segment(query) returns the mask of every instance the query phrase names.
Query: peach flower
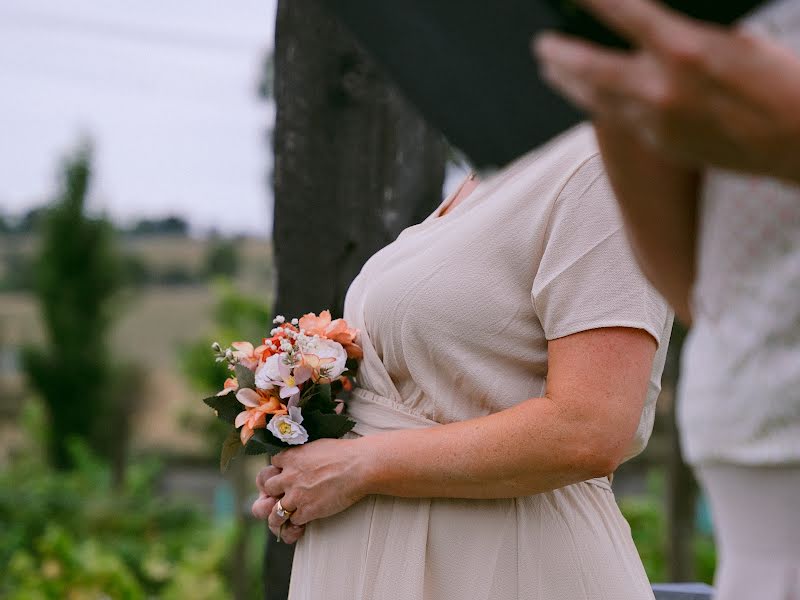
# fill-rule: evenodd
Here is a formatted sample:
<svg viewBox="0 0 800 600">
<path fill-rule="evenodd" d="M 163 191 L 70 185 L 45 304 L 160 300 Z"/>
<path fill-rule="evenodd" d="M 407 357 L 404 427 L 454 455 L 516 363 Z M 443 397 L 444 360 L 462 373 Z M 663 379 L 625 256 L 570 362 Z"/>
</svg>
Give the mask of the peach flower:
<svg viewBox="0 0 800 600">
<path fill-rule="evenodd" d="M 313 313 L 309 313 L 303 316 L 299 321 L 299 328 L 304 331 L 306 335 L 312 336 L 317 335 L 340 343 L 346 351 L 348 357 L 358 359 L 363 356 L 362 349 L 354 342 L 358 334 L 358 329 L 348 328 L 347 322 L 343 319 L 332 320 L 330 311 L 324 309 L 319 316 Z"/>
<path fill-rule="evenodd" d="M 241 427 L 240 436 L 243 445 L 245 445 L 253 435 L 256 429 L 267 428 L 267 415 L 284 415 L 289 413 L 286 407 L 276 396 L 246 388 L 237 392 L 236 397 L 238 401 L 246 407 L 244 411 L 240 412 L 235 419 L 235 427 Z"/>
<path fill-rule="evenodd" d="M 236 390 L 238 387 L 238 382 L 236 378 L 227 378 L 224 383 L 223 389 L 215 395 L 222 396 Z"/>
<path fill-rule="evenodd" d="M 258 365 L 265 360 L 265 355 L 268 355 L 269 350 L 267 345 L 263 344 L 256 348 L 249 342 L 234 342 L 230 345 L 235 349 L 233 354 L 240 364 L 251 370 L 255 370 Z"/>
</svg>

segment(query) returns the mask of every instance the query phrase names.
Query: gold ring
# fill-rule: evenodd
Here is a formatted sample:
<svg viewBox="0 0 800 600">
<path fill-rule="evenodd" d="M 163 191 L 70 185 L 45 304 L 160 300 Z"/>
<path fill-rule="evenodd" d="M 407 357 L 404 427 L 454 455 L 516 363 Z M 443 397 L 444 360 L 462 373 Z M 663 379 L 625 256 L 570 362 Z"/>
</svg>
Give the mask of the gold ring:
<svg viewBox="0 0 800 600">
<path fill-rule="evenodd" d="M 297 510 L 288 510 L 283 507 L 280 499 L 276 504 L 276 513 L 280 518 L 284 518 L 288 519 Z"/>
</svg>

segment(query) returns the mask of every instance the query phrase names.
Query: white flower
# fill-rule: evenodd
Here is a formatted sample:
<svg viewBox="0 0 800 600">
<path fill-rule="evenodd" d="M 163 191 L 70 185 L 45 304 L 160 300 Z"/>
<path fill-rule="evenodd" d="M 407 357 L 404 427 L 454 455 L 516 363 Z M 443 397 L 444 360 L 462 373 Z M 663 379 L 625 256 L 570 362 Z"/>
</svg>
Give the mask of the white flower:
<svg viewBox="0 0 800 600">
<path fill-rule="evenodd" d="M 334 360 L 323 365 L 326 377 L 332 380 L 340 376 L 346 369 L 347 354 L 342 345 L 335 341 L 316 337 L 310 338 L 303 349 L 303 353 L 316 355 L 321 360 L 333 358 Z"/>
<path fill-rule="evenodd" d="M 299 322 L 300 321 L 296 318 L 294 318 L 291 320 L 291 324 L 295 326 L 297 326 Z"/>
<path fill-rule="evenodd" d="M 257 388 L 265 390 L 272 389 L 275 381 L 282 381 L 280 370 L 280 362 L 285 359 L 285 354 L 274 354 L 267 359 L 256 371 L 255 378 L 255 383 Z"/>
<path fill-rule="evenodd" d="M 279 324 L 283 324 L 285 321 L 285 317 L 281 315 L 277 315 L 273 320 L 273 323 Z"/>
<path fill-rule="evenodd" d="M 279 415 L 272 418 L 267 425 L 267 429 L 276 437 L 282 441 L 291 445 L 299 445 L 307 442 L 309 438 L 308 433 L 301 424 L 303 420 L 300 408 L 296 406 L 289 406 L 289 415 Z"/>
</svg>

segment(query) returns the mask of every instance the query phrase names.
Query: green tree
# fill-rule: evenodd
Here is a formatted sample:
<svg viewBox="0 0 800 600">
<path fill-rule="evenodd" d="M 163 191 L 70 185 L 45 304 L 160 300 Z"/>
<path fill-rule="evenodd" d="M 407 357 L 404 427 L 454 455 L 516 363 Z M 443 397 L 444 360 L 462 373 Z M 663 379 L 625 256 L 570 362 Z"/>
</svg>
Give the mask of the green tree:
<svg viewBox="0 0 800 600">
<path fill-rule="evenodd" d="M 39 303 L 47 340 L 41 347 L 26 347 L 23 357 L 24 368 L 34 389 L 40 394 L 48 410 L 51 426 L 50 453 L 54 466 L 66 469 L 72 465 L 67 443 L 71 437 L 83 438 L 93 449 L 101 449 L 108 437 L 100 428 L 107 422 L 113 401 L 113 379 L 108 337 L 114 311 L 114 299 L 122 283 L 121 263 L 114 244 L 113 229 L 106 220 L 89 218 L 85 213 L 85 203 L 91 170 L 91 151 L 88 144 L 84 144 L 64 163 L 61 188 L 56 201 L 44 214 L 40 223 L 42 242 L 35 268 L 34 290 Z"/>
<path fill-rule="evenodd" d="M 232 278 L 236 275 L 239 269 L 239 255 L 237 247 L 234 241 L 223 239 L 217 239 L 212 241 L 205 258 L 205 272 L 209 277 L 220 276 Z"/>
</svg>

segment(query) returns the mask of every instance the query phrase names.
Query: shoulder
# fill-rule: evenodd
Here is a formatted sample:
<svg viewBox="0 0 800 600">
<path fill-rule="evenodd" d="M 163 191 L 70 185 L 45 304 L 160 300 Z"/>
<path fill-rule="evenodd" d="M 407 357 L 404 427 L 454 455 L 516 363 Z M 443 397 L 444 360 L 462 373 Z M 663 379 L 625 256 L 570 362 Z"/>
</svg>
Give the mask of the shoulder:
<svg viewBox="0 0 800 600">
<path fill-rule="evenodd" d="M 605 185 L 604 170 L 592 124 L 584 123 L 569 130 L 542 146 L 529 152 L 483 182 L 478 191 L 484 195 L 502 195 L 504 204 L 512 205 L 520 214 L 530 218 L 546 218 L 549 211 L 558 200 L 567 195 L 580 195 L 580 187 L 589 188 L 598 177 L 602 177 Z"/>
<path fill-rule="evenodd" d="M 568 177 L 583 169 L 586 164 L 593 162 L 595 158 L 599 157 L 599 149 L 593 127 L 590 123 L 582 123 L 565 132 L 541 146 L 524 155 L 506 169 L 510 175 L 528 176 L 532 175 L 540 177 L 544 174 L 559 175 L 563 177 Z"/>
</svg>

